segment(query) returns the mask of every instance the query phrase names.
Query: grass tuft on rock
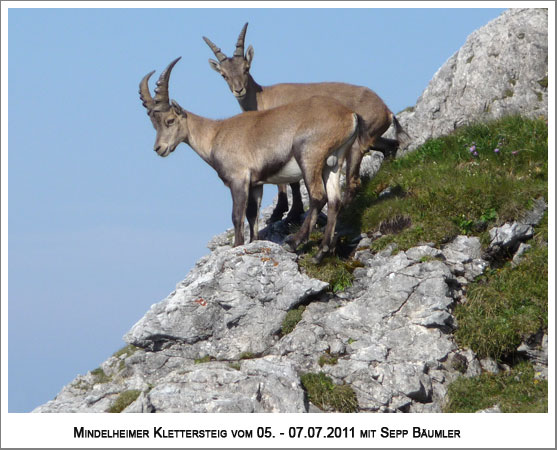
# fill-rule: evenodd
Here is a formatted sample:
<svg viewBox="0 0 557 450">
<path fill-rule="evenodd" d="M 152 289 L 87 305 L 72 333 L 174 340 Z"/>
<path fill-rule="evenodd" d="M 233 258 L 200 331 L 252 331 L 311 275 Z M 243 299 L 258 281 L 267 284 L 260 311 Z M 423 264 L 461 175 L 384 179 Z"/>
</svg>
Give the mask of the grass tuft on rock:
<svg viewBox="0 0 557 450">
<path fill-rule="evenodd" d="M 107 412 L 112 413 L 119 413 L 123 411 L 127 407 L 133 403 L 139 396 L 142 392 L 138 390 L 128 390 L 120 393 L 119 395 L 113 404 L 108 410 Z"/>
<path fill-rule="evenodd" d="M 91 371 L 92 376 L 93 375 L 94 379 L 93 384 L 102 384 L 110 382 L 112 378 L 107 375 L 101 367 L 99 367 Z"/>
<path fill-rule="evenodd" d="M 538 380 L 533 367 L 528 363 L 522 362 L 510 371 L 497 374 L 484 373 L 478 377 L 469 378 L 461 377 L 450 385 L 448 391 L 448 400 L 443 412 L 452 413 L 471 413 L 498 405 L 502 413 L 548 413 L 548 380 Z"/>
<path fill-rule="evenodd" d="M 458 326 L 454 336 L 461 347 L 470 347 L 480 358 L 491 357 L 497 360 L 511 356 L 523 340 L 541 330 L 547 332 L 548 324 L 548 247 L 547 242 L 548 228 L 547 215 L 537 229 L 536 237 L 529 243 L 533 246 L 524 254 L 521 262 L 515 267 L 509 262 L 498 268 L 489 270 L 481 277 L 469 286 L 466 303 L 456 307 L 455 314 Z"/>
<path fill-rule="evenodd" d="M 298 308 L 292 309 L 288 311 L 282 323 L 281 328 L 281 332 L 283 336 L 288 334 L 292 332 L 296 326 L 298 322 L 302 319 L 303 312 L 305 311 L 305 306 L 301 304 Z"/>
<path fill-rule="evenodd" d="M 352 285 L 354 277 L 353 272 L 356 267 L 361 267 L 362 265 L 359 261 L 341 258 L 335 255 L 326 255 L 323 259 L 320 264 L 316 264 L 311 260 L 317 250 L 319 239 L 306 244 L 310 248 L 309 252 L 303 254 L 297 262 L 307 275 L 325 282 L 329 283 L 329 291 L 335 293 L 343 291 Z"/>
<path fill-rule="evenodd" d="M 301 376 L 301 382 L 308 395 L 309 401 L 319 408 L 326 411 L 335 411 L 347 413 L 357 412 L 359 408 L 357 398 L 355 393 L 351 387 L 347 385 L 335 385 L 330 377 L 326 376 L 323 372 L 317 374 L 313 373 L 308 373 Z"/>
<path fill-rule="evenodd" d="M 325 365 L 336 365 L 338 362 L 338 356 L 335 356 L 328 353 L 327 353 L 319 357 L 318 363 L 321 368 Z"/>
<path fill-rule="evenodd" d="M 130 344 L 124 347 L 117 351 L 113 354 L 113 357 L 119 358 L 124 355 L 128 357 L 132 355 L 137 351 L 140 350 L 138 349 L 140 348 Z"/>
<path fill-rule="evenodd" d="M 194 364 L 202 364 L 211 362 L 215 360 L 215 358 L 209 355 L 207 355 L 205 356 L 200 358 L 194 359 Z"/>
</svg>

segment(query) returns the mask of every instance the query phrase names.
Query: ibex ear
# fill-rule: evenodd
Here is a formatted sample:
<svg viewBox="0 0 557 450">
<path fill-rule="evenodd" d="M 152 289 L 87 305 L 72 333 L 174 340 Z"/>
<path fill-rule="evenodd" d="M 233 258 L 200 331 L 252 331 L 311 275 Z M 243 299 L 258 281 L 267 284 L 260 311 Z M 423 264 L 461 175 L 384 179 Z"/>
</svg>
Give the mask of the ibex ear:
<svg viewBox="0 0 557 450">
<path fill-rule="evenodd" d="M 216 71 L 220 74 L 221 73 L 220 64 L 216 61 L 212 59 L 208 59 L 209 63 L 212 69 Z"/>
<path fill-rule="evenodd" d="M 246 56 L 245 57 L 248 64 L 249 65 L 251 66 L 251 64 L 254 54 L 254 50 L 252 46 L 250 44 L 246 52 Z"/>
<path fill-rule="evenodd" d="M 181 116 L 186 117 L 186 111 L 174 100 L 172 100 L 171 103 L 173 109 L 176 114 Z"/>
</svg>

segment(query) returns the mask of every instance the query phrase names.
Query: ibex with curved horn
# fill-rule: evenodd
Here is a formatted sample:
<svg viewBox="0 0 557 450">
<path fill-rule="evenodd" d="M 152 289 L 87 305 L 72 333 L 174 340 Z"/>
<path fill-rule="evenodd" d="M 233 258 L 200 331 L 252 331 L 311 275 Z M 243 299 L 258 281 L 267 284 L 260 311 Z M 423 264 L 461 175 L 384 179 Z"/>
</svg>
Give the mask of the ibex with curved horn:
<svg viewBox="0 0 557 450">
<path fill-rule="evenodd" d="M 347 185 L 343 202 L 348 203 L 353 197 L 360 182 L 359 177 L 360 164 L 365 152 L 371 149 L 378 150 L 386 154 L 395 154 L 399 144 L 399 135 L 406 134 L 393 114 L 375 92 L 365 87 L 342 83 L 329 82 L 315 83 L 290 83 L 262 86 L 255 82 L 250 73 L 250 69 L 254 53 L 253 47 L 250 45 L 244 55 L 244 41 L 248 24 L 246 23 L 240 33 L 233 56 L 229 58 L 213 43 L 207 37 L 203 37 L 219 61 L 209 60 L 210 66 L 223 77 L 244 111 L 265 110 L 318 95 L 334 98 L 363 118 L 359 138 L 347 154 Z M 271 220 L 279 220 L 288 208 L 286 193 L 286 186 L 282 184 L 279 188 L 279 198 Z M 291 184 L 293 196 L 293 206 L 286 219 L 290 220 L 303 210 L 298 184 Z M 380 136 L 388 130 L 392 123 L 395 127 L 396 139 L 387 139 Z"/>
<path fill-rule="evenodd" d="M 340 168 L 347 152 L 357 137 L 359 129 L 359 117 L 334 99 L 323 97 L 315 97 L 264 111 L 247 112 L 224 120 L 213 120 L 201 117 L 185 110 L 176 102 L 169 100 L 168 86 L 171 70 L 180 58 L 176 58 L 163 72 L 158 80 L 154 98 L 150 95 L 148 81 L 154 71 L 146 75 L 140 83 L 140 97 L 157 132 L 154 149 L 162 157 L 168 156 L 181 142 L 185 142 L 206 162 L 215 169 L 224 183 L 231 191 L 233 202 L 232 219 L 235 231 L 234 246 L 244 244 L 244 220 L 246 216 L 250 227 L 250 240 L 258 239 L 258 220 L 260 203 L 264 184 L 289 183 L 303 179 L 308 189 L 310 200 L 310 211 L 298 232 L 287 239 L 286 246 L 293 251 L 307 238 L 317 219 L 317 215 L 327 202 L 328 208 L 328 218 L 324 236 L 315 259 L 318 263 L 330 247 L 339 210 L 341 206 L 340 181 Z"/>
</svg>

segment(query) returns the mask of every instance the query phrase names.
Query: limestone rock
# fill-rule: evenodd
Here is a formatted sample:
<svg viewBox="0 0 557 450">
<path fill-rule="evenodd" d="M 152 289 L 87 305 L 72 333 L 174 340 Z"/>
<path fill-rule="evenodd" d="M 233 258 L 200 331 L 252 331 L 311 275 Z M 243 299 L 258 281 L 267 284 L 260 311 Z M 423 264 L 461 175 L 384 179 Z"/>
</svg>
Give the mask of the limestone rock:
<svg viewBox="0 0 557 450">
<path fill-rule="evenodd" d="M 292 230 L 282 222 L 264 225 L 274 206 L 262 209 L 261 236 L 264 240 L 232 249 L 232 229 L 214 237 L 208 245 L 213 252 L 202 258 L 168 297 L 155 305 L 123 337 L 130 347 L 104 361 L 99 368 L 80 376 L 62 389 L 55 399 L 37 408 L 33 412 L 106 412 L 126 393 L 132 393 L 122 412 L 321 412 L 309 402 L 299 379 L 306 372 L 323 372 L 339 384 L 347 384 L 355 391 L 360 412 L 440 412 L 450 383 L 460 376 L 471 377 L 505 368 L 485 359 L 480 362 L 472 350 L 458 348 L 452 334 L 456 325 L 453 311 L 456 302 L 464 302 L 467 285 L 486 270 L 489 259 L 502 249 L 513 251 L 533 235 L 533 228 L 541 219 L 548 205 L 541 198 L 532 212 L 517 222 L 492 229 L 489 254 L 484 255 L 477 237 L 460 236 L 440 248 L 425 244 L 396 253 L 394 245 L 374 254 L 369 249 L 376 236 L 361 235 L 354 241 L 355 257 L 362 265 L 353 271 L 354 284 L 342 293 L 327 292 L 327 284 L 300 273 L 295 255 L 278 246 Z M 412 138 L 406 152 L 427 140 L 470 122 L 516 113 L 533 117 L 547 115 L 547 9 L 511 9 L 470 36 L 463 47 L 440 68 L 414 108 L 397 116 Z M 529 338 L 517 349 L 533 360 L 541 378 L 547 375 L 547 335 Z M 305 303 L 302 319 L 290 334 L 281 335 L 281 324 L 288 311 Z M 372 152 L 363 159 L 360 176 L 373 177 L 384 160 L 380 153 Z M 303 198 L 307 206 L 307 191 L 302 187 Z M 482 412 L 500 412 L 498 406 Z M 397 195 L 391 190 L 380 195 Z"/>
<path fill-rule="evenodd" d="M 152 306 L 151 310 L 124 336 L 125 341 L 135 346 L 155 350 L 169 342 L 178 342 L 188 344 L 185 350 L 190 358 L 209 356 L 219 359 L 232 359 L 243 353 L 262 354 L 273 344 L 273 338 L 280 330 L 282 321 L 288 311 L 309 297 L 323 291 L 329 285 L 318 280 L 312 279 L 300 273 L 293 254 L 287 252 L 277 245 L 269 242 L 259 241 L 238 248 L 221 247 L 199 261 L 187 277 L 165 300 Z"/>
<path fill-rule="evenodd" d="M 406 147 L 399 150 L 398 155 L 402 155 L 416 148 L 428 139 L 446 135 L 458 127 L 475 122 L 500 118 L 506 115 L 518 114 L 532 118 L 548 116 L 548 9 L 529 8 L 525 9 L 511 8 L 469 36 L 464 44 L 437 72 L 414 106 L 396 115 L 410 137 Z"/>
<path fill-rule="evenodd" d="M 548 379 L 548 337 L 547 333 L 537 333 L 524 341 L 517 349 L 518 352 L 523 354 L 533 363 L 536 373 L 535 378 L 540 379 Z"/>
<path fill-rule="evenodd" d="M 226 363 L 219 362 L 199 364 L 183 372 L 173 372 L 161 380 L 148 394 L 148 398 L 155 411 L 168 412 L 244 412 L 306 412 L 304 401 L 304 393 L 297 375 L 290 364 L 273 357 L 266 357 L 256 360 L 242 361 L 238 368 L 231 367 Z"/>
</svg>

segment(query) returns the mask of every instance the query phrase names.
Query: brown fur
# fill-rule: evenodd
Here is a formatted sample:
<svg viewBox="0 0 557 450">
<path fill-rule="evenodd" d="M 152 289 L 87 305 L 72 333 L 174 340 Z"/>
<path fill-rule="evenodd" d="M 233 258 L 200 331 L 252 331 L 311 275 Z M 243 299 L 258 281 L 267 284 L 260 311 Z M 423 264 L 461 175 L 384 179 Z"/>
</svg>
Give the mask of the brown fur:
<svg viewBox="0 0 557 450">
<path fill-rule="evenodd" d="M 311 83 L 286 83 L 269 86 L 262 86 L 256 83 L 249 72 L 254 52 L 251 45 L 244 56 L 244 40 L 247 27 L 246 22 L 240 34 L 233 57 L 228 58 L 208 39 L 203 37 L 213 51 L 218 50 L 219 62 L 213 60 L 209 61 L 212 68 L 222 75 L 244 111 L 264 110 L 316 96 L 332 97 L 360 116 L 362 120 L 359 139 L 347 154 L 347 186 L 343 203 L 347 203 L 352 199 L 359 184 L 359 171 L 362 158 L 369 149 L 376 149 L 387 154 L 395 154 L 398 147 L 398 135 L 404 133 L 393 114 L 376 93 L 365 87 L 335 82 Z M 394 121 L 396 128 L 397 140 L 385 139 L 381 137 Z M 281 186 L 278 192 L 285 192 L 285 186 Z M 293 201 L 302 201 L 297 194 Z M 282 211 L 278 211 L 275 217 L 282 216 Z M 299 212 L 300 205 L 292 205 Z M 284 202 L 279 205 L 284 209 Z"/>
<path fill-rule="evenodd" d="M 226 186 L 230 188 L 233 200 L 232 218 L 235 230 L 235 247 L 244 243 L 244 220 L 247 216 L 250 227 L 250 240 L 257 239 L 257 223 L 263 184 L 272 183 L 274 178 L 288 178 L 289 182 L 298 181 L 303 178 L 310 195 L 310 211 L 300 230 L 287 241 L 292 251 L 309 235 L 324 204 L 329 203 L 329 213 L 324 237 L 316 258 L 319 262 L 324 254 L 329 251 L 340 205 L 339 172 L 346 153 L 358 135 L 360 121 L 352 111 L 332 98 L 318 96 L 263 111 L 251 111 L 218 121 L 204 118 L 184 110 L 174 100 L 171 105 L 168 99 L 168 78 L 176 60 L 160 75 L 155 98 L 151 98 L 147 84 L 150 73 L 140 82 L 140 94 L 157 134 L 154 148 L 160 156 L 167 156 L 182 142 L 187 143 L 210 165 L 214 168 Z M 327 164 L 328 158 L 335 153 L 337 158 L 336 164 Z"/>
</svg>

